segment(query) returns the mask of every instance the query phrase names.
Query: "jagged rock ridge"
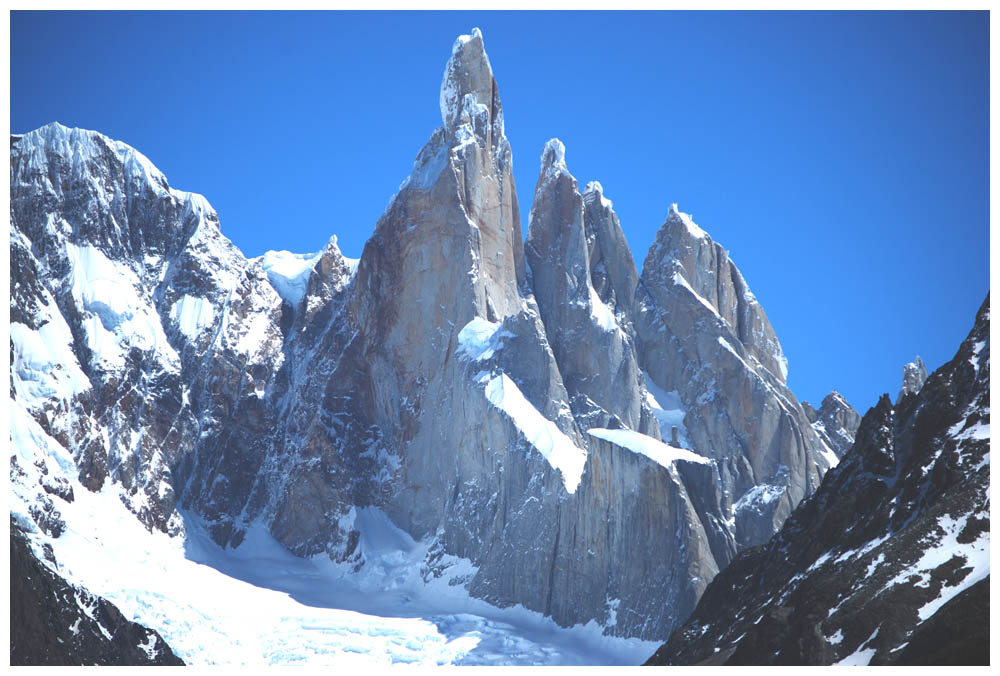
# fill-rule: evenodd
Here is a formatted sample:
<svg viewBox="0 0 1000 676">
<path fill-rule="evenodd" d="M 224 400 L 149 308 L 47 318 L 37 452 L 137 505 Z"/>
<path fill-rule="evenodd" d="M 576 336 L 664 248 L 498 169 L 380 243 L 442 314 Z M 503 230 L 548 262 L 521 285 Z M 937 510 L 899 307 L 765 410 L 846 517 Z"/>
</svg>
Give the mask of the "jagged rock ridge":
<svg viewBox="0 0 1000 676">
<path fill-rule="evenodd" d="M 274 255 L 248 260 L 221 234 L 215 213 L 202 196 L 176 191 L 141 153 L 99 134 L 53 124 L 11 140 L 11 247 L 12 445 L 23 475 L 12 480 L 18 500 L 48 537 L 58 537 L 58 508 L 47 489 L 74 473 L 91 491 L 111 483 L 146 526 L 183 536 L 178 501 L 200 516 L 220 544 L 238 547 L 249 524 L 261 520 L 290 551 L 367 565 L 358 547 L 358 508 L 378 507 L 414 538 L 433 541 L 425 575 L 442 575 L 444 554 L 469 559 L 477 571 L 464 582 L 472 594 L 499 605 L 521 604 L 568 625 L 596 620 L 614 635 L 663 639 L 690 611 L 707 584 L 740 549 L 766 540 L 836 461 L 785 384 L 787 365 L 774 330 L 727 252 L 673 206 L 639 275 L 611 202 L 597 182 L 580 191 L 556 139 L 545 146 L 525 245 L 499 91 L 478 30 L 455 41 L 441 85 L 441 120 L 377 225 L 358 262 L 344 257 L 333 237 L 324 250 L 306 258 Z"/>
<path fill-rule="evenodd" d="M 817 492 L 801 504 L 774 538 L 764 545 L 741 553 L 709 586 L 691 617 L 651 659 L 652 664 L 986 664 L 989 660 L 989 520 L 990 426 L 989 296 L 977 314 L 975 325 L 953 359 L 928 377 L 918 393 L 906 394 L 894 407 L 887 394 L 863 417 L 854 447 L 826 477 Z"/>
<path fill-rule="evenodd" d="M 833 391 L 823 398 L 819 411 L 815 409 L 807 402 L 803 400 L 802 405 L 806 415 L 820 439 L 835 453 L 838 459 L 842 458 L 850 449 L 854 442 L 857 431 L 861 421 L 861 416 L 837 391 Z"/>
</svg>

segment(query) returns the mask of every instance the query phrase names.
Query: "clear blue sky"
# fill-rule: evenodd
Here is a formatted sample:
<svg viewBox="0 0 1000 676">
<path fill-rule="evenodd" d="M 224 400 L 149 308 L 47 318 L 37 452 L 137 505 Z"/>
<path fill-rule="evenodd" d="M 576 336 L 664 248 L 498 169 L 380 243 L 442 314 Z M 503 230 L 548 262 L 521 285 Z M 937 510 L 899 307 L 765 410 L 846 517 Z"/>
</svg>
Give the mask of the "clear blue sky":
<svg viewBox="0 0 1000 676">
<path fill-rule="evenodd" d="M 932 370 L 953 357 L 989 287 L 989 24 L 987 12 L 929 13 L 490 13 L 11 13 L 11 126 L 18 133 L 52 121 L 95 130 L 133 145 L 152 159 L 175 187 L 203 193 L 219 212 L 224 232 L 250 257 L 271 249 L 315 251 L 335 232 L 346 255 L 358 256 L 387 202 L 439 120 L 438 89 L 454 37 L 481 26 L 503 101 L 525 228 L 543 143 L 553 135 L 566 142 L 568 167 L 581 182 L 600 180 L 613 201 L 639 266 L 674 201 L 731 252 L 774 324 L 790 362 L 789 383 L 799 397 L 815 403 L 836 387 L 863 413 L 883 391 L 898 392 L 902 364 L 920 353 Z"/>
</svg>

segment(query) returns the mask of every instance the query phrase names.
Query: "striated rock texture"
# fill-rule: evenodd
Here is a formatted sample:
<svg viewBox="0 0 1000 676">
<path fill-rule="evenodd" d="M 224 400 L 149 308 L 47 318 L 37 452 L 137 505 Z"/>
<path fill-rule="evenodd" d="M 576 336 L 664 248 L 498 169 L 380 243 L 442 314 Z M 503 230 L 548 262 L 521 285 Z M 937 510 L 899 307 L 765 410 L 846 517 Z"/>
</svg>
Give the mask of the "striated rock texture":
<svg viewBox="0 0 1000 676">
<path fill-rule="evenodd" d="M 856 433 L 861 421 L 861 415 L 835 390 L 823 398 L 819 411 L 815 409 L 807 402 L 802 402 L 803 409 L 821 441 L 835 453 L 837 458 L 842 458 L 850 449 L 854 442 Z"/>
<path fill-rule="evenodd" d="M 24 534 L 11 518 L 10 535 L 10 666 L 45 665 L 50 666 L 103 665 L 135 666 L 156 665 L 184 665 L 156 631 L 128 621 L 113 604 L 82 589 L 70 585 L 39 560 Z"/>
<path fill-rule="evenodd" d="M 989 660 L 989 495 L 990 451 L 989 300 L 987 296 L 971 331 L 954 358 L 931 375 L 918 393 L 893 406 L 887 394 L 863 417 L 854 447 L 826 477 L 817 492 L 801 504 L 774 538 L 764 545 L 741 553 L 709 586 L 691 617 L 649 661 L 653 664 L 987 664 Z"/>
<path fill-rule="evenodd" d="M 896 403 L 899 404 L 903 397 L 907 394 L 915 394 L 921 389 L 928 376 L 927 370 L 919 354 L 914 361 L 903 365 L 903 377 L 900 391 L 897 396 Z"/>
<path fill-rule="evenodd" d="M 597 183 L 589 185 L 585 200 L 565 163 L 565 148 L 557 138 L 547 143 L 541 159 L 541 170 L 533 202 L 526 251 L 532 278 L 532 286 L 560 373 L 565 381 L 575 419 L 591 427 L 603 428 L 624 426 L 659 439 L 659 430 L 648 404 L 632 337 L 621 326 L 631 329 L 629 316 L 638 277 L 631 256 L 618 253 L 628 251 L 617 218 Z"/>
<path fill-rule="evenodd" d="M 676 394 L 684 411 L 683 426 L 692 446 L 717 461 L 719 480 L 699 494 L 718 516 L 705 526 L 726 561 L 739 548 L 766 542 L 800 500 L 814 490 L 825 471 L 837 463 L 837 456 L 819 440 L 799 402 L 785 384 L 788 363 L 767 317 L 727 252 L 673 204 L 646 258 L 636 296 L 634 321 L 641 364 L 656 387 Z"/>
<path fill-rule="evenodd" d="M 766 541 L 836 460 L 785 383 L 787 365 L 773 328 L 726 251 L 673 207 L 639 275 L 611 202 L 596 181 L 580 191 L 558 139 L 545 145 L 525 245 L 498 87 L 480 32 L 457 39 L 441 81 L 441 121 L 378 222 L 358 261 L 344 257 L 334 236 L 323 250 L 305 256 L 276 251 L 248 260 L 220 233 L 218 218 L 203 197 L 175 190 L 140 152 L 96 133 L 52 124 L 11 140 L 11 476 L 17 510 L 51 538 L 60 537 L 68 476 L 77 476 L 86 488 L 115 490 L 148 528 L 184 536 L 180 505 L 204 521 L 218 543 L 238 548 L 249 525 L 261 521 L 292 553 L 322 554 L 357 567 L 378 566 L 359 549 L 361 508 L 377 508 L 413 537 L 430 543 L 424 576 L 441 576 L 460 556 L 474 566 L 463 582 L 472 594 L 500 606 L 520 604 L 568 626 L 595 620 L 612 634 L 662 640 L 690 612 L 707 584 L 742 548 Z"/>
</svg>

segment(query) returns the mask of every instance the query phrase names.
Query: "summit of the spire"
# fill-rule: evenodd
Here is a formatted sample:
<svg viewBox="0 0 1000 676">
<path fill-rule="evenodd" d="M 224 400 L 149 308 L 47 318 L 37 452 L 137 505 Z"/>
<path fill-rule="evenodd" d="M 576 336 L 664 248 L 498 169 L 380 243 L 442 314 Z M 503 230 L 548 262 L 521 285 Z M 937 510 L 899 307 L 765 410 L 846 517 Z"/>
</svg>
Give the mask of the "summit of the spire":
<svg viewBox="0 0 1000 676">
<path fill-rule="evenodd" d="M 494 84 L 492 69 L 484 48 L 482 34 L 478 28 L 474 28 L 470 35 L 460 35 L 453 44 L 452 54 L 445 68 L 440 93 L 440 106 L 443 123 L 449 129 L 454 129 L 460 122 L 463 112 L 468 112 L 471 118 L 483 107 L 487 112 L 493 108 Z"/>
<path fill-rule="evenodd" d="M 541 162 L 543 169 L 553 165 L 559 166 L 566 169 L 565 160 L 565 146 L 561 140 L 557 138 L 552 138 L 544 145 L 541 158 Z"/>
</svg>

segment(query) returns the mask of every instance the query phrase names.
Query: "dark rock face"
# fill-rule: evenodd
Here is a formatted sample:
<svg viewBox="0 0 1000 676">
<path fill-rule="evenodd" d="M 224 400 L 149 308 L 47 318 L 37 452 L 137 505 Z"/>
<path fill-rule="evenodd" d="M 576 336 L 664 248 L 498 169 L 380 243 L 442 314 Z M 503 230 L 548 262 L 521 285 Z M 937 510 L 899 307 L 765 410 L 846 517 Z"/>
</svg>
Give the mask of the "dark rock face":
<svg viewBox="0 0 1000 676">
<path fill-rule="evenodd" d="M 930 376 L 917 394 L 905 396 L 895 408 L 886 394 L 863 418 L 853 448 L 825 478 L 821 487 L 793 513 L 780 532 L 765 545 L 743 552 L 709 586 L 691 617 L 651 659 L 650 664 L 823 664 L 984 663 L 988 655 L 989 505 L 989 300 L 987 296 L 972 330 L 953 359 Z"/>
<path fill-rule="evenodd" d="M 990 579 L 988 575 L 985 579 L 966 589 L 952 599 L 914 631 L 909 642 L 893 660 L 892 664 L 904 666 L 919 665 L 950 665 L 959 666 L 988 665 L 990 661 L 990 642 L 989 638 L 990 616 L 989 608 L 990 594 Z"/>
<path fill-rule="evenodd" d="M 201 196 L 176 189 L 136 150 L 93 132 L 51 125 L 11 140 L 11 297 L 12 485 L 28 516 L 51 538 L 59 537 L 75 483 L 90 491 L 110 485 L 148 528 L 183 536 L 178 504 L 198 514 L 220 545 L 239 546 L 250 523 L 262 522 L 289 551 L 367 565 L 358 549 L 360 508 L 376 507 L 416 539 L 433 540 L 429 551 L 467 558 L 477 570 L 465 581 L 470 594 L 502 606 L 521 604 L 567 626 L 596 620 L 612 634 L 662 640 L 689 613 L 708 583 L 742 548 L 766 541 L 836 460 L 785 383 L 787 367 L 777 336 L 728 252 L 673 207 L 639 275 L 616 214 L 599 183 L 580 190 L 557 139 L 545 146 L 525 246 L 499 91 L 480 33 L 456 39 L 444 73 L 440 97 L 442 118 L 383 214 L 358 261 L 345 258 L 333 238 L 286 287 L 262 259 L 246 259 L 221 232 L 216 214 Z"/>
<path fill-rule="evenodd" d="M 184 665 L 157 632 L 127 620 L 113 604 L 82 589 L 66 583 L 51 567 L 38 559 L 24 535 L 11 518 L 10 535 L 10 661 L 11 666 L 41 665 L 52 666 L 97 665 L 141 666 L 148 665 Z"/>
</svg>

